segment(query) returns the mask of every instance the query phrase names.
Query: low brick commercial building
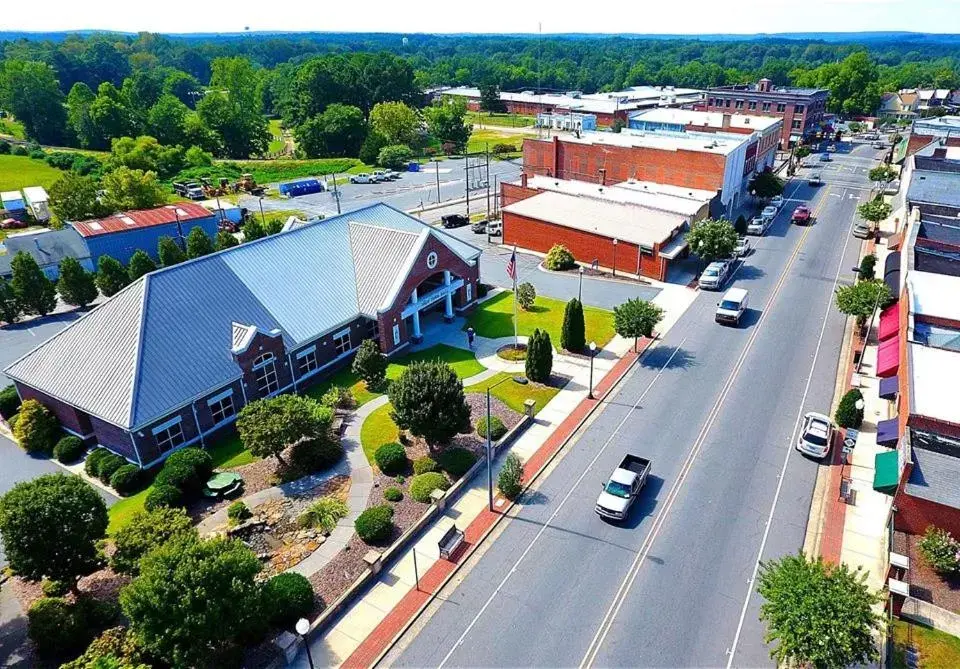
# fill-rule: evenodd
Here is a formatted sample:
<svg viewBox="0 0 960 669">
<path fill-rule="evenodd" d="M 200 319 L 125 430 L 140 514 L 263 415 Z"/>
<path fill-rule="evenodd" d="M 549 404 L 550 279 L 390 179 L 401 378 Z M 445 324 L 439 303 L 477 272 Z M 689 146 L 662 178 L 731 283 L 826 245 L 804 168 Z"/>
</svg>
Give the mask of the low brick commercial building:
<svg viewBox="0 0 960 669">
<path fill-rule="evenodd" d="M 347 362 L 363 340 L 372 337 L 388 355 L 422 338 L 421 317 L 435 311 L 447 319 L 475 303 L 480 250 L 384 204 L 377 204 L 151 273 L 138 280 L 5 369 L 23 399 L 37 399 L 55 413 L 64 429 L 91 444 L 101 445 L 144 467 L 160 461 L 179 448 L 204 441 L 232 425 L 240 408 L 252 400 L 301 389 Z"/>
</svg>

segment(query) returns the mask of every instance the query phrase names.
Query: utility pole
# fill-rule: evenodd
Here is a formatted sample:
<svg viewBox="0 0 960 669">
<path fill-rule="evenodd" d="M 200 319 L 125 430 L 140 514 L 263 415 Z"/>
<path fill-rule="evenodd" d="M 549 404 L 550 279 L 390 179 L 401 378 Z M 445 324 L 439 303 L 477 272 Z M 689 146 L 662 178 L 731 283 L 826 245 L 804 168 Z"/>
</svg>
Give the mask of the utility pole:
<svg viewBox="0 0 960 669">
<path fill-rule="evenodd" d="M 338 215 L 342 214 L 341 213 L 340 196 L 338 189 L 337 182 L 337 175 L 335 172 L 333 176 L 334 193 L 334 197 L 336 201 Z"/>
<path fill-rule="evenodd" d="M 466 207 L 466 214 L 468 221 L 470 216 L 470 174 L 469 153 L 465 155 L 465 185 Z"/>
<path fill-rule="evenodd" d="M 434 164 L 436 177 L 437 193 L 437 203 L 439 204 L 441 201 L 441 195 L 439 173 L 439 166 L 440 162 L 439 159 L 435 159 Z"/>
<path fill-rule="evenodd" d="M 489 159 L 489 147 L 488 143 L 485 144 L 486 152 L 486 174 L 485 178 L 487 191 L 486 196 L 487 218 L 489 222 L 491 212 L 490 211 L 490 202 Z"/>
</svg>

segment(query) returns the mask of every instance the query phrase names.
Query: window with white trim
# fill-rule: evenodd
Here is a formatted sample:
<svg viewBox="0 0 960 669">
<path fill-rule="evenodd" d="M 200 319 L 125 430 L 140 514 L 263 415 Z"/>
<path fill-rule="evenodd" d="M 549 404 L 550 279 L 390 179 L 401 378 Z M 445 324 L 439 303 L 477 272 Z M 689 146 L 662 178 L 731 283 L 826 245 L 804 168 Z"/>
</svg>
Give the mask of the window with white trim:
<svg viewBox="0 0 960 669">
<path fill-rule="evenodd" d="M 317 369 L 318 365 L 315 346 L 311 346 L 311 347 L 296 354 L 298 369 L 301 376 L 305 375 Z"/>
<path fill-rule="evenodd" d="M 215 425 L 219 424 L 236 414 L 232 395 L 232 391 L 227 391 L 207 400 L 208 405 Z"/>
<path fill-rule="evenodd" d="M 153 429 L 152 432 L 154 436 L 156 445 L 161 453 L 169 451 L 183 444 L 184 438 L 181 419 L 178 417 Z"/>
<path fill-rule="evenodd" d="M 351 348 L 350 332 L 348 328 L 334 335 L 333 340 L 335 351 L 338 356 L 347 353 Z"/>
<path fill-rule="evenodd" d="M 395 346 L 400 344 L 400 329 L 399 324 L 394 324 L 392 328 L 393 342 Z"/>
<path fill-rule="evenodd" d="M 272 353 L 265 353 L 258 357 L 254 362 L 253 369 L 258 390 L 261 395 L 269 395 L 275 393 L 279 388 L 278 378 L 276 370 L 275 358 Z"/>
</svg>

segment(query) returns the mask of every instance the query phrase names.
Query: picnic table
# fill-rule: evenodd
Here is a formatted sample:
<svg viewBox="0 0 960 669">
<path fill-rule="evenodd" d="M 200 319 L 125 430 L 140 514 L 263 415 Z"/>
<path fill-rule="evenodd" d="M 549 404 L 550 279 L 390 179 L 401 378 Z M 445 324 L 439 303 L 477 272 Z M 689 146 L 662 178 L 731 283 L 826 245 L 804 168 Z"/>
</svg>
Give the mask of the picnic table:
<svg viewBox="0 0 960 669">
<path fill-rule="evenodd" d="M 203 491 L 205 496 L 214 498 L 223 497 L 227 497 L 239 491 L 243 485 L 243 480 L 241 476 L 234 472 L 216 472 L 206 483 Z"/>
</svg>

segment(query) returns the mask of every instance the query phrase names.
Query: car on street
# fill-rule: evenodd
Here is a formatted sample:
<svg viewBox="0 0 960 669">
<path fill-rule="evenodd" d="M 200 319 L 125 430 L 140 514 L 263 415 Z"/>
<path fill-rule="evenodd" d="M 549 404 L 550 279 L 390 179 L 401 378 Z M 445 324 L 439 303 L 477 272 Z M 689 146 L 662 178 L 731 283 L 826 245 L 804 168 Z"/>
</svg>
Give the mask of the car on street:
<svg viewBox="0 0 960 669">
<path fill-rule="evenodd" d="M 776 195 L 770 199 L 769 204 L 770 205 L 778 208 L 782 207 L 783 203 L 784 203 L 784 199 L 782 195 Z"/>
<path fill-rule="evenodd" d="M 833 426 L 829 416 L 816 412 L 808 412 L 804 417 L 796 448 L 802 453 L 819 459 L 823 458 L 829 453 L 833 435 Z"/>
<path fill-rule="evenodd" d="M 606 483 L 602 484 L 602 489 L 595 506 L 595 512 L 603 518 L 615 520 L 622 520 L 626 518 L 630 508 L 637 498 L 647 479 L 651 468 L 651 460 L 627 453 L 623 458 Z"/>
<path fill-rule="evenodd" d="M 731 265 L 728 261 L 716 261 L 710 263 L 703 272 L 698 280 L 698 284 L 701 289 L 716 290 L 721 289 L 729 274 Z"/>
<path fill-rule="evenodd" d="M 467 216 L 459 214 L 449 214 L 443 216 L 441 220 L 443 228 L 455 228 L 464 226 L 470 223 L 469 219 Z"/>
<path fill-rule="evenodd" d="M 481 220 L 471 225 L 471 231 L 476 234 L 486 233 L 487 229 L 487 220 Z"/>
<path fill-rule="evenodd" d="M 835 144 L 831 144 L 826 147 L 826 151 L 829 152 L 836 152 L 837 148 Z"/>
<path fill-rule="evenodd" d="M 722 299 L 717 305 L 717 309 L 715 315 L 715 322 L 723 324 L 731 324 L 738 325 L 741 318 L 748 306 L 748 291 L 741 288 L 730 288 L 724 295 Z"/>
<path fill-rule="evenodd" d="M 829 153 L 825 152 L 821 154 L 819 158 L 820 162 L 828 162 L 832 161 L 832 158 Z"/>
<path fill-rule="evenodd" d="M 819 172 L 812 172 L 808 178 L 808 185 L 813 186 L 820 186 L 822 183 L 821 176 Z"/>
<path fill-rule="evenodd" d="M 772 219 L 777 215 L 778 211 L 778 207 L 772 205 L 768 205 L 761 211 L 761 216 L 766 217 Z"/>
<path fill-rule="evenodd" d="M 391 180 L 391 176 L 392 171 L 380 169 L 381 170 L 376 170 L 372 173 L 372 177 L 379 183 L 386 182 Z"/>
<path fill-rule="evenodd" d="M 812 215 L 810 209 L 805 205 L 798 205 L 791 216 L 792 223 L 799 225 L 807 225 L 812 222 Z"/>
<path fill-rule="evenodd" d="M 762 236 L 770 225 L 772 219 L 761 216 L 759 216 L 752 219 L 747 226 L 747 234 Z"/>
<path fill-rule="evenodd" d="M 350 184 L 368 184 L 377 183 L 376 178 L 372 175 L 368 173 L 358 173 L 350 177 Z"/>
<path fill-rule="evenodd" d="M 745 237 L 739 237 L 736 245 L 734 251 L 734 257 L 738 258 L 746 256 L 750 252 L 751 248 L 750 241 Z"/>
<path fill-rule="evenodd" d="M 502 221 L 498 220 L 493 221 L 489 221 L 487 224 L 487 233 L 492 236 L 502 236 Z"/>
<path fill-rule="evenodd" d="M 858 238 L 865 239 L 869 237 L 871 233 L 871 227 L 870 223 L 864 220 L 857 220 L 854 224 L 852 232 L 853 236 Z"/>
<path fill-rule="evenodd" d="M 400 178 L 400 173 L 393 170 L 385 170 L 385 175 L 387 179 L 392 180 L 396 180 Z"/>
<path fill-rule="evenodd" d="M 882 149 L 886 148 L 884 143 L 880 141 L 874 141 L 871 146 L 875 149 Z"/>
</svg>

